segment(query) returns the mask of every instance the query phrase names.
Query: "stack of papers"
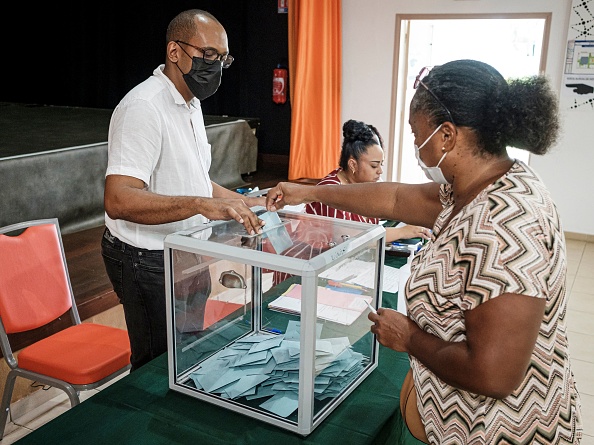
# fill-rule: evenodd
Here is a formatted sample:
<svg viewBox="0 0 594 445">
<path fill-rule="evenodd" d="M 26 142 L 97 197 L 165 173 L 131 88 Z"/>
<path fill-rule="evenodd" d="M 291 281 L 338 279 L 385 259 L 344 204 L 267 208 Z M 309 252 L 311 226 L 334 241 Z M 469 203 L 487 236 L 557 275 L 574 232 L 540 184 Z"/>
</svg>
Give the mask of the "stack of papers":
<svg viewBox="0 0 594 445">
<path fill-rule="evenodd" d="M 248 400 L 267 398 L 259 407 L 280 416 L 288 418 L 298 407 L 300 339 L 299 322 L 290 320 L 285 335 L 262 333 L 242 338 L 203 362 L 198 370 L 192 373 L 190 377 L 198 389 L 229 399 L 236 399 L 244 397 Z M 318 325 L 316 340 L 315 363 L 315 380 L 314 397 L 319 400 L 337 397 L 355 378 L 361 374 L 369 361 L 365 356 L 352 350 L 348 338 L 320 338 L 322 325 Z"/>
<path fill-rule="evenodd" d="M 376 278 L 375 269 L 375 264 L 371 262 L 353 259 L 342 262 L 337 265 L 332 267 L 320 274 L 320 277 L 362 286 L 369 288 L 375 288 L 375 282 Z M 390 266 L 383 265 L 383 291 L 394 293 L 398 292 L 400 270 Z"/>
<path fill-rule="evenodd" d="M 323 287 L 318 286 L 317 291 L 317 317 L 326 320 L 338 323 L 344 325 L 351 325 L 368 307 L 367 303 L 372 303 L 372 297 L 368 296 L 354 294 L 352 291 L 342 292 Z M 268 304 L 268 309 L 295 314 L 300 314 L 301 310 L 301 300 L 302 286 L 299 284 L 293 284 L 286 292 Z"/>
</svg>

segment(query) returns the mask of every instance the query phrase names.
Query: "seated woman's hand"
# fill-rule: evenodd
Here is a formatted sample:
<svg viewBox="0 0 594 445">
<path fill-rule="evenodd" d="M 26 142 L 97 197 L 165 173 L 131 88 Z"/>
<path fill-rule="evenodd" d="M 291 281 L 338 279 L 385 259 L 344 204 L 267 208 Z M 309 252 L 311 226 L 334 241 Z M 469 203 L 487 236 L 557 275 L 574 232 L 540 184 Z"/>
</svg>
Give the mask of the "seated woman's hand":
<svg viewBox="0 0 594 445">
<path fill-rule="evenodd" d="M 427 240 L 431 239 L 431 230 L 424 227 L 412 225 L 406 225 L 401 227 L 394 227 L 386 228 L 386 242 L 391 242 L 400 239 L 406 239 L 419 238 Z"/>
</svg>

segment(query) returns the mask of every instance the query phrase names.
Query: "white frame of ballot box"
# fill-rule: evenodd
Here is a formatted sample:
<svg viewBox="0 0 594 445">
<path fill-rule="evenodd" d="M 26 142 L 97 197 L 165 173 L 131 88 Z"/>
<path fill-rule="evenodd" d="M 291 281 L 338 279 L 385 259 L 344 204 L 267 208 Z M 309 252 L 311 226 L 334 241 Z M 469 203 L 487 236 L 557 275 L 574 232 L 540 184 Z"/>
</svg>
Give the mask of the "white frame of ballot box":
<svg viewBox="0 0 594 445">
<path fill-rule="evenodd" d="M 308 260 L 284 256 L 268 252 L 241 248 L 196 238 L 189 235 L 222 224 L 238 224 L 233 221 L 216 221 L 169 235 L 165 238 L 164 251 L 167 306 L 166 304 L 168 350 L 169 388 L 199 399 L 305 436 L 309 434 L 378 366 L 379 343 L 373 337 L 370 362 L 360 374 L 333 400 L 318 413 L 314 413 L 315 350 L 317 315 L 317 290 L 319 274 L 345 259 L 369 248 L 370 241 L 376 242 L 375 293 L 372 306 L 376 308 L 381 306 L 385 236 L 384 226 L 334 219 L 332 224 L 364 230 L 360 234 L 327 250 Z M 273 414 L 264 413 L 235 401 L 227 399 L 196 389 L 191 389 L 176 380 L 184 380 L 190 371 L 177 376 L 174 313 L 172 250 L 178 250 L 241 263 L 252 267 L 253 274 L 252 297 L 252 308 L 253 314 L 250 335 L 262 331 L 262 306 L 261 269 L 272 269 L 276 271 L 300 276 L 303 294 L 300 317 L 300 340 L 298 409 L 296 422 Z M 279 210 L 279 217 L 296 215 L 300 218 L 324 220 L 328 218 L 289 211 Z"/>
</svg>

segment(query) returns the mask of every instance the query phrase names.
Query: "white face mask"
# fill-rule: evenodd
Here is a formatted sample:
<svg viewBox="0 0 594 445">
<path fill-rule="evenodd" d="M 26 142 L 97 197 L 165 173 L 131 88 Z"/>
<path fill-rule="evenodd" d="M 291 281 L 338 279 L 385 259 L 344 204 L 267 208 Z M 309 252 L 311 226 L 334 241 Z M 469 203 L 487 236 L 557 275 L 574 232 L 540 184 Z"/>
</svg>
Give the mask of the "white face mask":
<svg viewBox="0 0 594 445">
<path fill-rule="evenodd" d="M 420 149 L 424 147 L 431 138 L 438 132 L 442 125 L 441 123 L 429 137 L 425 140 L 421 146 L 414 145 L 415 151 L 415 155 L 419 166 L 423 171 L 428 179 L 439 184 L 449 184 L 449 183 L 444 176 L 442 171 L 439 166 L 447 154 L 447 152 L 444 152 L 436 167 L 427 167 L 425 163 L 421 159 L 419 153 Z"/>
</svg>

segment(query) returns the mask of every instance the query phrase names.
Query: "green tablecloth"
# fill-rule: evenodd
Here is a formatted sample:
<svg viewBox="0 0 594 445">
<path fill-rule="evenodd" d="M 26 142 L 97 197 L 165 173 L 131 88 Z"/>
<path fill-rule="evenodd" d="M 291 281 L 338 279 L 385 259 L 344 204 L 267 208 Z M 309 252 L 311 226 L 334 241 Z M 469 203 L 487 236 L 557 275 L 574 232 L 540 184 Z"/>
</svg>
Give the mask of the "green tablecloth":
<svg viewBox="0 0 594 445">
<path fill-rule="evenodd" d="M 399 412 L 399 396 L 401 385 L 409 366 L 408 355 L 380 347 L 379 366 L 312 433 L 305 437 L 171 390 L 168 386 L 167 354 L 162 355 L 138 370 L 120 380 L 18 441 L 18 445 L 35 444 L 132 444 L 136 445 L 163 444 L 232 444 L 253 445 L 276 444 L 282 445 L 303 444 L 421 444 L 408 433 Z M 383 306 L 395 308 L 396 294 L 383 293 Z M 401 265 L 400 260 L 387 257 L 386 264 Z"/>
</svg>

